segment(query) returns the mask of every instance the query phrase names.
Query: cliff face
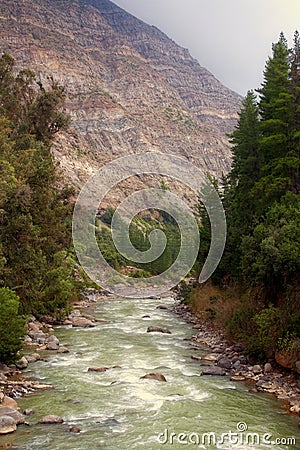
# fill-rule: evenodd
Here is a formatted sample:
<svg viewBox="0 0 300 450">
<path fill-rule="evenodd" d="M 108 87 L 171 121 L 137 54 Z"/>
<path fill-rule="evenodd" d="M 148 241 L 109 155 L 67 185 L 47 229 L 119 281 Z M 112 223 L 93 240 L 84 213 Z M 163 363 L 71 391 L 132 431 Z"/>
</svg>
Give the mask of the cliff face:
<svg viewBox="0 0 300 450">
<path fill-rule="evenodd" d="M 147 25 L 107 0 L 0 0 L 0 50 L 8 52 L 15 57 L 18 67 L 31 67 L 44 83 L 49 74 L 65 86 L 68 96 L 67 106 L 72 118 L 72 128 L 56 140 L 55 153 L 67 175 L 79 187 L 87 176 L 104 163 L 116 157 L 141 151 L 154 150 L 176 154 L 187 158 L 199 167 L 218 176 L 230 168 L 230 151 L 226 134 L 233 130 L 242 98 L 225 87 L 191 57 L 188 51 L 180 47 L 155 27 Z"/>
</svg>

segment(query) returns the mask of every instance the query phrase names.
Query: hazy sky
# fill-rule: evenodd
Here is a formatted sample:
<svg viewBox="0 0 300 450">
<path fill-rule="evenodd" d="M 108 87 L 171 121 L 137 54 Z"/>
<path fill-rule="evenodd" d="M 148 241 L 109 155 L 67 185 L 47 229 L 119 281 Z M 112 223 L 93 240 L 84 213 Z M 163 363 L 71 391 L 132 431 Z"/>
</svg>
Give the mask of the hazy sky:
<svg viewBox="0 0 300 450">
<path fill-rule="evenodd" d="M 260 86 L 265 62 L 271 53 L 271 44 L 278 40 L 279 34 L 282 30 L 291 44 L 293 34 L 296 29 L 300 30 L 300 0 L 111 0 L 120 6 L 151 25 L 155 25 L 163 31 L 180 45 L 189 49 L 191 54 L 205 67 L 227 86 L 243 95 L 250 89 L 254 89 Z"/>
</svg>

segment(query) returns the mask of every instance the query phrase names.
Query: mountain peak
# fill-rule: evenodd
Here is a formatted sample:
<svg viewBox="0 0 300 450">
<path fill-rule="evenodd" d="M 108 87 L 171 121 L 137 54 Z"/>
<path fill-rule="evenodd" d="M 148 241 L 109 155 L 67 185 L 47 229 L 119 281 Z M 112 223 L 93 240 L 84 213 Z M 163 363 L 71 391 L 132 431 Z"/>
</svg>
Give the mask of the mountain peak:
<svg viewBox="0 0 300 450">
<path fill-rule="evenodd" d="M 177 154 L 186 158 L 204 170 L 218 176 L 230 168 L 231 154 L 226 133 L 233 131 L 241 103 L 241 97 L 224 86 L 192 57 L 187 50 L 178 45 L 157 28 L 146 24 L 108 0 L 8 0 L 0 3 L 0 49 L 9 53 L 16 59 L 18 67 L 28 67 L 34 70 L 42 81 L 50 74 L 65 87 L 69 97 L 67 106 L 72 118 L 72 127 L 69 132 L 59 137 L 54 151 L 72 182 L 79 186 L 87 176 L 108 160 L 130 153 L 153 150 Z"/>
</svg>

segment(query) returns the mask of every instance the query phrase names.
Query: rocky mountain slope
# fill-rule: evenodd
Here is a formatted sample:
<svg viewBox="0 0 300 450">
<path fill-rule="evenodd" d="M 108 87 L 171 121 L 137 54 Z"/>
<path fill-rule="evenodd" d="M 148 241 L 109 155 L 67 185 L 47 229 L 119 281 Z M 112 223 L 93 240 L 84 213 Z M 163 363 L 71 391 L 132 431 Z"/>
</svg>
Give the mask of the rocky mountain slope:
<svg viewBox="0 0 300 450">
<path fill-rule="evenodd" d="M 122 155 L 150 150 L 172 153 L 185 157 L 198 166 L 218 176 L 230 168 L 230 150 L 226 134 L 233 130 L 242 99 L 235 93 L 225 87 L 184 50 L 155 27 L 147 25 L 107 0 L 8 0 L 0 0 L 0 51 L 10 53 L 16 60 L 18 67 L 31 67 L 45 83 L 49 74 L 65 86 L 68 96 L 67 106 L 72 118 L 72 128 L 56 140 L 55 153 L 67 175 L 77 187 L 98 167 L 107 161 Z"/>
</svg>

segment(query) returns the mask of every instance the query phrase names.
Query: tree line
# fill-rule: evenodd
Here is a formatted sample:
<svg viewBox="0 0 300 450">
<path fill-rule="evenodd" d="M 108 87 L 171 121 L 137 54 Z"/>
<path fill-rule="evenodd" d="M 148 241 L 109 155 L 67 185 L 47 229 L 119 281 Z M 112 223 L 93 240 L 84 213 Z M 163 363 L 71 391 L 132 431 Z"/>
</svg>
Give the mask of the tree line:
<svg viewBox="0 0 300 450">
<path fill-rule="evenodd" d="M 51 152 L 51 146 L 56 133 L 67 128 L 70 119 L 64 110 L 65 93 L 63 88 L 50 77 L 46 89 L 31 70 L 24 69 L 16 73 L 14 58 L 4 53 L 0 59 L 0 343 L 0 360 L 8 361 L 14 358 L 21 345 L 20 336 L 24 331 L 25 315 L 34 314 L 39 317 L 46 314 L 57 316 L 64 315 L 68 309 L 70 299 L 76 298 L 78 291 L 74 275 L 74 259 L 71 242 L 71 222 L 73 205 L 70 199 L 74 191 L 63 183 Z"/>
<path fill-rule="evenodd" d="M 249 353 L 259 356 L 272 356 L 285 343 L 285 347 L 299 348 L 300 336 L 300 298 L 299 294 L 300 278 L 300 200 L 299 195 L 300 177 L 300 44 L 299 33 L 295 32 L 293 45 L 290 49 L 286 39 L 282 32 L 278 41 L 272 47 L 272 54 L 267 61 L 263 75 L 263 83 L 256 93 L 250 90 L 244 100 L 235 131 L 230 136 L 233 154 L 231 173 L 223 177 L 220 187 L 220 193 L 226 213 L 228 230 L 226 248 L 220 265 L 213 277 L 214 282 L 220 285 L 235 286 L 239 291 L 246 294 L 228 324 L 230 330 L 233 336 L 246 342 Z M 203 243 L 200 252 L 200 259 L 204 259 L 209 243 L 210 232 L 206 214 L 202 211 L 202 231 Z"/>
</svg>

